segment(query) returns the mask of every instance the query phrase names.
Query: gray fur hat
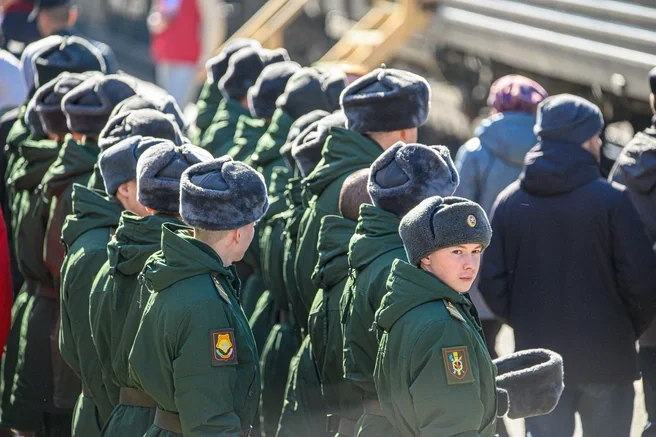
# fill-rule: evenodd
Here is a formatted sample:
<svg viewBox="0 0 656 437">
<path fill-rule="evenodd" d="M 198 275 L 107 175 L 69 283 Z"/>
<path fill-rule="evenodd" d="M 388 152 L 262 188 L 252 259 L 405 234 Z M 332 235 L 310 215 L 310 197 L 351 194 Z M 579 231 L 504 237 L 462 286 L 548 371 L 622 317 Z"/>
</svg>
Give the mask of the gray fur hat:
<svg viewBox="0 0 656 437">
<path fill-rule="evenodd" d="M 224 98 L 239 100 L 246 96 L 249 88 L 253 86 L 264 68 L 269 65 L 278 62 L 289 61 L 289 57 L 285 49 L 279 49 L 273 50 L 248 48 L 248 47 L 240 50 L 230 58 L 228 69 L 219 82 L 219 88 Z"/>
<path fill-rule="evenodd" d="M 105 126 L 115 106 L 120 102 L 136 94 L 136 84 L 131 80 L 121 75 L 93 75 L 65 95 L 62 101 L 62 110 L 66 116 L 69 132 L 97 137 Z"/>
<path fill-rule="evenodd" d="M 99 148 L 103 151 L 114 146 L 119 142 L 131 136 L 137 136 L 152 137 L 170 140 L 176 145 L 182 145 L 183 141 L 182 135 L 176 123 L 163 113 L 153 109 L 140 109 L 119 114 L 110 119 L 101 132 L 98 141 Z"/>
<path fill-rule="evenodd" d="M 296 72 L 288 81 L 284 93 L 276 100 L 276 106 L 281 109 L 294 120 L 316 109 L 321 109 L 330 112 L 339 109 L 339 96 L 346 86 L 346 77 L 340 70 L 329 70 L 311 67 L 306 67 Z"/>
<path fill-rule="evenodd" d="M 175 215 L 179 214 L 180 188 L 180 182 L 183 172 L 195 164 L 209 161 L 213 158 L 210 153 L 201 148 L 188 143 L 181 146 L 177 146 L 169 140 L 159 140 L 160 143 L 149 148 L 139 159 L 137 163 L 137 200 L 143 205 L 158 212 Z"/>
<path fill-rule="evenodd" d="M 325 117 L 315 123 L 309 127 L 299 136 L 298 140 L 293 146 L 292 151 L 292 155 L 303 178 L 310 174 L 322 158 L 322 152 L 324 144 L 332 127 L 345 127 L 346 123 L 346 118 L 341 110 L 336 112 Z"/>
<path fill-rule="evenodd" d="M 341 105 L 348 120 L 347 128 L 360 133 L 375 132 L 388 132 L 420 127 L 427 122 L 430 107 L 430 101 L 431 91 L 428 83 L 423 77 L 407 71 L 395 69 L 379 68 L 352 82 L 341 94 Z"/>
<path fill-rule="evenodd" d="M 534 349 L 521 351 L 493 360 L 498 370 L 496 381 L 497 386 L 508 393 L 508 418 L 515 419 L 543 415 L 547 414 L 554 410 L 557 405 L 564 388 L 563 380 L 564 376 L 562 356 L 552 351 L 545 349 Z"/>
<path fill-rule="evenodd" d="M 463 244 L 481 244 L 485 249 L 490 243 L 492 232 L 491 227 L 486 213 L 478 204 L 463 198 L 455 197 L 441 197 L 435 196 L 424 200 L 406 214 L 401 221 L 399 230 L 409 262 L 413 265 L 418 266 L 422 258 L 440 249 Z"/>
<path fill-rule="evenodd" d="M 122 184 L 136 179 L 136 171 L 138 159 L 148 148 L 161 143 L 160 139 L 149 137 L 143 137 L 138 135 L 127 138 L 101 153 L 98 159 L 98 166 L 104 182 L 106 193 L 111 196 L 115 196 L 121 183 Z"/>
<path fill-rule="evenodd" d="M 306 129 L 311 125 L 330 114 L 326 111 L 322 110 L 315 110 L 302 116 L 293 122 L 290 128 L 285 144 L 280 148 L 280 152 L 288 168 L 292 170 L 296 169 L 296 163 L 293 157 L 292 151 L 297 139 L 301 134 Z"/>
<path fill-rule="evenodd" d="M 207 75 L 207 81 L 210 83 L 214 83 L 219 81 L 227 71 L 230 59 L 235 53 L 244 48 L 248 48 L 261 49 L 261 44 L 255 40 L 247 38 L 236 38 L 229 41 L 218 55 L 209 59 L 205 64 Z"/>
<path fill-rule="evenodd" d="M 285 86 L 292 75 L 302 67 L 297 63 L 292 61 L 274 63 L 267 66 L 263 69 L 256 82 L 247 92 L 249 111 L 254 118 L 271 119 L 276 108 L 276 100 L 285 90 Z"/>
<path fill-rule="evenodd" d="M 36 104 L 34 97 L 28 103 L 24 116 L 23 120 L 25 124 L 29 129 L 34 140 L 35 139 L 45 139 L 47 135 L 44 125 L 35 108 Z"/>
<path fill-rule="evenodd" d="M 45 130 L 49 133 L 63 137 L 68 131 L 66 117 L 62 111 L 61 101 L 66 94 L 89 77 L 93 73 L 72 73 L 64 72 L 49 82 L 39 88 L 34 95 L 35 109 L 42 122 Z"/>
<path fill-rule="evenodd" d="M 398 142 L 375 160 L 371 167 L 368 189 L 374 205 L 379 208 L 402 217 L 423 200 L 435 196 L 445 197 L 453 195 L 459 183 L 459 176 L 451 157 L 448 148 L 441 146 L 428 146 L 420 144 L 406 144 L 402 142 Z"/>
<path fill-rule="evenodd" d="M 224 156 L 217 159 L 190 167 L 182 176 L 180 195 L 180 214 L 184 222 L 192 227 L 211 231 L 234 230 L 259 220 L 266 212 L 269 206 L 266 187 L 263 176 L 246 164 L 241 162 L 232 160 L 229 156 Z"/>
<path fill-rule="evenodd" d="M 162 96 L 152 94 L 146 95 L 139 94 L 130 97 L 117 104 L 111 114 L 110 119 L 122 113 L 140 109 L 154 109 L 166 115 L 176 123 L 181 131 L 185 131 L 186 125 L 183 113 L 174 97 L 170 95 Z"/>
</svg>

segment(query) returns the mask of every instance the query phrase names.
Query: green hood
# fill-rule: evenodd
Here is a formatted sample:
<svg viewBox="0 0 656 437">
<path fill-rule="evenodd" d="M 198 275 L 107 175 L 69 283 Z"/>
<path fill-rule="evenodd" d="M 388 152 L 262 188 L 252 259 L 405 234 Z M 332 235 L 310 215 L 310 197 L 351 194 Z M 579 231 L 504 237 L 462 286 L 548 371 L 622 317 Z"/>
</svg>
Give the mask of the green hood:
<svg viewBox="0 0 656 437">
<path fill-rule="evenodd" d="M 76 179 L 86 175 L 90 176 L 99 154 L 100 150 L 95 142 L 88 142 L 84 144 L 78 143 L 68 134 L 56 160 L 45 174 L 42 182 L 44 186 L 44 190 L 51 196 L 57 196 Z M 87 181 L 83 181 L 85 186 Z"/>
<path fill-rule="evenodd" d="M 212 120 L 224 101 L 221 93 L 216 82 L 213 83 L 205 82 L 198 101 L 197 106 L 198 113 L 197 114 L 196 125 L 201 131 L 205 131 L 212 124 Z"/>
<path fill-rule="evenodd" d="M 226 268 L 220 258 L 211 247 L 193 238 L 193 230 L 187 226 L 168 223 L 162 226 L 161 245 L 161 250 L 151 256 L 144 268 L 143 274 L 145 279 L 145 284 L 151 293 L 157 293 L 184 279 L 204 274 L 222 275 L 228 278 L 233 284 L 233 289 L 238 290 L 238 280 L 233 266 Z"/>
<path fill-rule="evenodd" d="M 228 155 L 237 160 L 242 161 L 253 153 L 254 153 L 259 139 L 267 132 L 267 125 L 265 120 L 252 118 L 250 115 L 241 115 L 237 124 L 234 139 L 234 146 L 228 151 Z"/>
<path fill-rule="evenodd" d="M 50 167 L 57 158 L 61 146 L 55 140 L 33 140 L 29 138 L 23 141 L 19 148 L 19 152 L 24 161 L 22 165 L 16 168 L 11 181 L 15 186 L 16 190 L 32 190 L 37 187 Z"/>
<path fill-rule="evenodd" d="M 363 162 L 372 163 L 384 150 L 374 141 L 356 132 L 337 127 L 332 127 L 323 148 L 322 159 L 317 166 L 304 181 L 304 184 L 312 195 L 320 195 L 326 187 L 334 181 L 345 175 L 350 174 L 359 169 L 363 168 Z"/>
<path fill-rule="evenodd" d="M 469 311 L 473 305 L 467 294 L 458 293 L 449 287 L 431 273 L 413 266 L 402 260 L 395 260 L 387 284 L 388 293 L 384 297 L 375 316 L 377 326 L 388 332 L 396 322 L 405 314 L 414 308 L 431 301 L 444 300 L 456 304 L 462 305 Z"/>
<path fill-rule="evenodd" d="M 351 240 L 349 246 L 349 265 L 357 270 L 362 270 L 376 259 L 384 254 L 398 249 L 404 246 L 398 231 L 400 220 L 395 214 L 385 211 L 372 205 L 365 204 L 361 206 L 360 215 L 355 234 Z"/>
<path fill-rule="evenodd" d="M 259 140 L 252 158 L 253 164 L 259 169 L 263 169 L 270 166 L 274 163 L 283 159 L 280 153 L 280 149 L 285 143 L 290 129 L 294 120 L 281 109 L 279 107 L 274 113 L 272 120 L 265 134 Z"/>
<path fill-rule="evenodd" d="M 68 216 L 62 230 L 62 237 L 66 245 L 70 247 L 79 236 L 93 229 L 105 227 L 117 227 L 123 207 L 119 202 L 107 196 L 105 192 L 98 190 L 91 189 L 79 184 L 74 184 L 72 194 L 72 214 Z"/>
<path fill-rule="evenodd" d="M 342 281 L 348 276 L 348 244 L 355 231 L 356 223 L 348 219 L 338 216 L 329 215 L 322 218 L 318 244 L 318 250 L 319 258 L 312 277 L 313 282 L 317 288 L 328 289 Z"/>
<path fill-rule="evenodd" d="M 119 225 L 113 239 L 108 243 L 109 263 L 110 267 L 115 269 L 125 276 L 135 275 L 140 273 L 149 257 L 160 249 L 162 236 L 162 225 L 166 223 L 181 224 L 181 222 L 173 218 L 154 215 L 143 218 L 129 211 L 125 211 L 121 214 Z"/>
</svg>

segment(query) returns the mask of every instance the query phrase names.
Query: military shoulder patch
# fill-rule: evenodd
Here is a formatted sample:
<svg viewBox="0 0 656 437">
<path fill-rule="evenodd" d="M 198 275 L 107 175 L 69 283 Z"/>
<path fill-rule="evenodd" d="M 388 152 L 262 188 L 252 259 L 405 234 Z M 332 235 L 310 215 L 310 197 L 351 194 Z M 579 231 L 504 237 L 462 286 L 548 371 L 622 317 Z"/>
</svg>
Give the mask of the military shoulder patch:
<svg viewBox="0 0 656 437">
<path fill-rule="evenodd" d="M 443 348 L 442 351 L 444 363 L 447 382 L 450 385 L 457 384 L 474 383 L 474 378 L 471 372 L 467 346 L 458 346 L 460 347 Z"/>
<path fill-rule="evenodd" d="M 220 366 L 238 364 L 236 343 L 234 337 L 234 329 L 225 329 L 223 330 L 213 330 L 209 331 L 211 355 L 211 362 L 212 366 Z"/>
</svg>

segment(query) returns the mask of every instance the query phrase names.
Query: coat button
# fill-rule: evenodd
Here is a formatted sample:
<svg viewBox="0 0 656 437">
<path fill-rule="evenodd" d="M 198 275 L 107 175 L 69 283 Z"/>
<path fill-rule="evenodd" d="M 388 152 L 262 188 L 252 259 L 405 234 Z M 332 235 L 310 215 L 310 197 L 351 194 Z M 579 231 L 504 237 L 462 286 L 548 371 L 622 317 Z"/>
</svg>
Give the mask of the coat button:
<svg viewBox="0 0 656 437">
<path fill-rule="evenodd" d="M 248 396 L 251 397 L 252 397 L 254 393 L 251 389 L 251 391 L 249 391 Z"/>
</svg>

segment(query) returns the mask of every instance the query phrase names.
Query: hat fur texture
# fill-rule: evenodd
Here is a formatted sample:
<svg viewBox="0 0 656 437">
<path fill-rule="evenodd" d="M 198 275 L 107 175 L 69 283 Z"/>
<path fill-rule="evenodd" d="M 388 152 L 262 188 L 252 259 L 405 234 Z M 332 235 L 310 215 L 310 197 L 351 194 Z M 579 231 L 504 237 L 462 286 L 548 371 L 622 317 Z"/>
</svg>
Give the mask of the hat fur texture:
<svg viewBox="0 0 656 437">
<path fill-rule="evenodd" d="M 161 143 L 161 140 L 153 138 L 146 138 L 138 135 L 127 138 L 101 153 L 98 159 L 98 164 L 104 183 L 106 193 L 111 196 L 115 196 L 120 185 L 136 179 L 136 171 L 138 159 L 148 148 Z"/>
<path fill-rule="evenodd" d="M 237 52 L 242 49 L 248 47 L 256 49 L 261 49 L 261 44 L 255 40 L 247 38 L 236 38 L 226 43 L 222 51 L 216 56 L 208 60 L 205 65 L 207 74 L 207 81 L 210 83 L 215 83 L 219 81 L 227 71 L 230 58 Z"/>
<path fill-rule="evenodd" d="M 240 50 L 230 58 L 228 69 L 223 77 L 219 80 L 219 88 L 224 98 L 229 99 L 240 100 L 247 95 L 248 89 L 253 86 L 264 68 L 268 65 L 284 61 L 289 61 L 289 58 L 284 49 L 271 50 L 250 48 L 248 47 Z"/>
<path fill-rule="evenodd" d="M 430 101 L 431 91 L 427 81 L 423 77 L 407 71 L 395 69 L 379 68 L 354 81 L 342 92 L 340 100 L 342 108 L 347 118 L 347 128 L 360 133 L 377 132 L 389 132 L 421 127 L 427 121 L 430 108 Z"/>
<path fill-rule="evenodd" d="M 508 418 L 516 419 L 548 414 L 556 408 L 564 387 L 563 379 L 564 377 L 562 356 L 552 351 L 545 349 L 532 349 L 517 352 L 494 360 L 498 370 L 496 381 L 497 386 L 508 392 Z"/>
<path fill-rule="evenodd" d="M 163 113 L 153 109 L 140 109 L 122 113 L 110 119 L 101 132 L 98 140 L 98 144 L 101 150 L 106 150 L 121 141 L 132 136 L 137 136 L 152 137 L 170 140 L 176 145 L 182 145 L 183 141 L 182 135 L 176 123 Z"/>
<path fill-rule="evenodd" d="M 399 232 L 410 263 L 416 266 L 420 264 L 421 259 L 436 251 L 441 249 L 464 244 L 480 244 L 485 248 L 489 246 L 492 234 L 492 230 L 485 211 L 476 203 L 463 198 L 435 196 L 425 199 L 403 217 L 399 227 Z"/>
<path fill-rule="evenodd" d="M 299 136 L 292 148 L 292 155 L 303 178 L 310 174 L 322 158 L 322 152 L 324 144 L 332 127 L 344 127 L 346 123 L 346 119 L 342 111 L 338 111 L 321 119 L 309 127 L 303 132 Z"/>
<path fill-rule="evenodd" d="M 386 151 L 372 163 L 368 186 L 368 190 L 374 205 L 379 208 L 402 217 L 422 201 L 427 198 L 435 196 L 445 197 L 453 195 L 459 183 L 459 176 L 451 157 L 448 148 L 441 146 L 428 146 L 420 144 L 407 144 L 399 142 Z"/>
<path fill-rule="evenodd" d="M 180 180 L 183 172 L 193 165 L 212 160 L 211 154 L 205 150 L 191 144 L 185 144 L 178 146 L 168 140 L 156 140 L 160 143 L 149 148 L 139 159 L 137 163 L 137 200 L 143 205 L 158 212 L 175 215 L 179 214 L 180 207 L 179 203 L 180 197 Z"/>
<path fill-rule="evenodd" d="M 285 90 L 276 101 L 276 106 L 281 109 L 294 120 L 314 110 L 319 109 L 332 112 L 338 109 L 338 97 L 346 85 L 346 76 L 338 70 L 328 70 L 311 67 L 306 67 L 297 71 L 288 81 Z"/>
<path fill-rule="evenodd" d="M 290 62 L 281 62 L 269 65 L 263 69 L 256 82 L 248 91 L 247 96 L 249 109 L 251 114 L 254 118 L 271 119 L 276 108 L 276 99 L 285 91 L 285 87 L 290 77 L 302 67 L 296 62 L 288 61 Z"/>
<path fill-rule="evenodd" d="M 234 230 L 259 220 L 266 212 L 269 206 L 266 187 L 263 176 L 246 164 L 232 159 L 226 155 L 217 159 L 192 166 L 182 176 L 180 195 L 180 211 L 183 221 L 192 227 L 211 231 Z"/>
<path fill-rule="evenodd" d="M 154 109 L 166 115 L 176 123 L 181 131 L 185 131 L 186 125 L 183 113 L 174 97 L 170 95 L 164 97 L 157 95 L 147 95 L 140 94 L 129 97 L 117 104 L 111 114 L 110 119 L 122 113 L 140 109 Z"/>
</svg>

